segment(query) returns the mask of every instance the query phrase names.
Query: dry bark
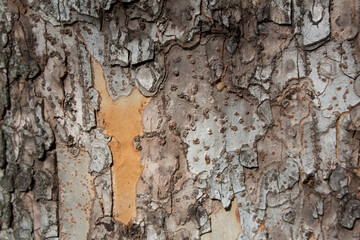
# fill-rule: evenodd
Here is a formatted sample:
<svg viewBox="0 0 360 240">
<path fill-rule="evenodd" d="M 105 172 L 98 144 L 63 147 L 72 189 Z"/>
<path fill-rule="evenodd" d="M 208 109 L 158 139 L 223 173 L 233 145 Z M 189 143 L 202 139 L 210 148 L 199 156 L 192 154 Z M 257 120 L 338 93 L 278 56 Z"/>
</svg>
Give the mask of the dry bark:
<svg viewBox="0 0 360 240">
<path fill-rule="evenodd" d="M 181 1 L 161 0 L 0 0 L 0 239 L 248 239 L 360 239 L 360 172 L 359 157 L 360 93 L 360 2 L 350 0 L 257 0 L 185 0 Z"/>
</svg>

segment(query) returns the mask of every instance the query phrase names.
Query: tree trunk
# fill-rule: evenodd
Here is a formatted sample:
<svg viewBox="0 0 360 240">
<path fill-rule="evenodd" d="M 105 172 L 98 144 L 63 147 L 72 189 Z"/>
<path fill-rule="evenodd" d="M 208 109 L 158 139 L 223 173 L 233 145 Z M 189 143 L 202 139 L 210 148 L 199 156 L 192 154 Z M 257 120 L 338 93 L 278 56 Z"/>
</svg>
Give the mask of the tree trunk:
<svg viewBox="0 0 360 240">
<path fill-rule="evenodd" d="M 323 239 L 360 239 L 360 167 L 359 163 L 360 119 L 360 2 L 355 0 L 260 0 L 256 1 L 244 0 L 88 0 L 0 0 L 0 225 L 0 239 L 230 239 Z"/>
</svg>

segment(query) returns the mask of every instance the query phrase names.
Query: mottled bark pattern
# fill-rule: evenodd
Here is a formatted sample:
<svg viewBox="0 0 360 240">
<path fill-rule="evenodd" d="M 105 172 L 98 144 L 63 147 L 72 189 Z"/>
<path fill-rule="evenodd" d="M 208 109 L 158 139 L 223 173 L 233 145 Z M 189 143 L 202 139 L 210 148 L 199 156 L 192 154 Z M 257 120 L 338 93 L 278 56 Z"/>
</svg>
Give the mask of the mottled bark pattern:
<svg viewBox="0 0 360 240">
<path fill-rule="evenodd" d="M 359 157 L 360 131 L 360 3 L 356 0 L 69 0 L 0 0 L 0 239 L 239 239 L 298 239 L 323 240 L 360 238 L 360 167 Z"/>
</svg>

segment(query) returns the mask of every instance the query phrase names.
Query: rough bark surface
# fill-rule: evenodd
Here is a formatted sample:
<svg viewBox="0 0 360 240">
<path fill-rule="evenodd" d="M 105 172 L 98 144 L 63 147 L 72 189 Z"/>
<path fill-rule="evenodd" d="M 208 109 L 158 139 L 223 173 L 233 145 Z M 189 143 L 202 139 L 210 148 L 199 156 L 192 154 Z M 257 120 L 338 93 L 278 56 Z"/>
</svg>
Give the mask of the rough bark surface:
<svg viewBox="0 0 360 240">
<path fill-rule="evenodd" d="M 0 239 L 237 239 L 241 240 L 260 239 L 360 239 L 360 167 L 359 163 L 360 119 L 360 2 L 356 0 L 177 0 L 0 0 Z"/>
</svg>

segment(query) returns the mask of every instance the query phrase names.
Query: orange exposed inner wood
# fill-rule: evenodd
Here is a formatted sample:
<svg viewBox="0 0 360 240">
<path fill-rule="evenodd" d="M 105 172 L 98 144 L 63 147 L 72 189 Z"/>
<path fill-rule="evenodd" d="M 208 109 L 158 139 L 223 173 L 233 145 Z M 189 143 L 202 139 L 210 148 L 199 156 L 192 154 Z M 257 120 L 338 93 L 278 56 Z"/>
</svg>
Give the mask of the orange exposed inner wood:
<svg viewBox="0 0 360 240">
<path fill-rule="evenodd" d="M 91 62 L 93 74 L 94 85 L 101 97 L 100 109 L 98 117 L 100 125 L 112 139 L 109 144 L 113 157 L 112 175 L 113 189 L 113 214 L 116 220 L 128 225 L 136 215 L 136 185 L 143 169 L 143 165 L 139 162 L 140 154 L 134 147 L 133 142 L 134 136 L 142 134 L 142 113 L 144 108 L 150 99 L 146 98 L 135 88 L 129 96 L 120 97 L 116 102 L 110 97 L 107 91 L 104 73 L 101 64 L 92 58 Z"/>
</svg>

